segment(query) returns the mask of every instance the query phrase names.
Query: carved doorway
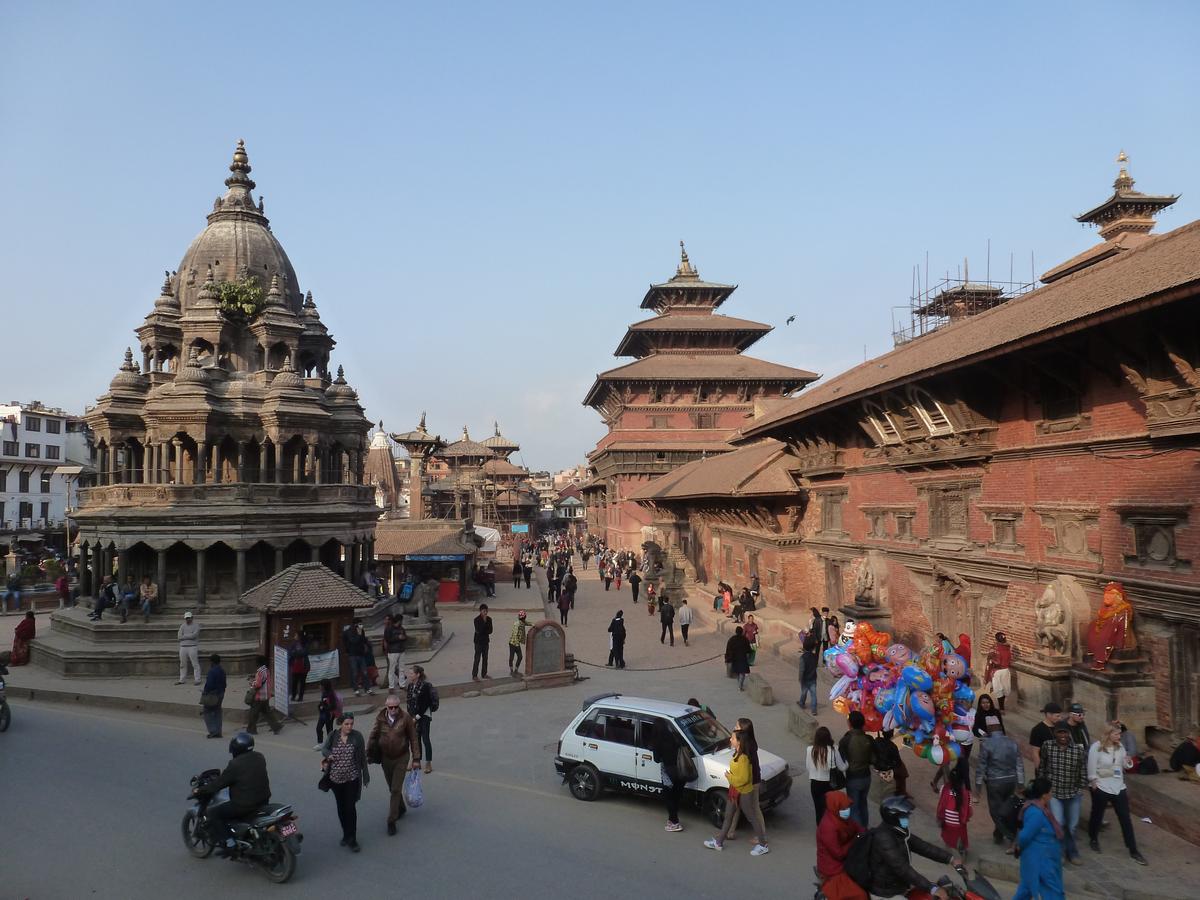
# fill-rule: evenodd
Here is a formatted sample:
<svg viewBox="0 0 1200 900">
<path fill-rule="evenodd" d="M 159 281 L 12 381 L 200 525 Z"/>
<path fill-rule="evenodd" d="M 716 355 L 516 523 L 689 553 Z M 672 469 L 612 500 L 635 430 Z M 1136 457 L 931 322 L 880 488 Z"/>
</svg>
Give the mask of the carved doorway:
<svg viewBox="0 0 1200 900">
<path fill-rule="evenodd" d="M 843 572 L 843 561 L 825 558 L 824 563 L 826 596 L 825 605 L 833 612 L 837 612 L 844 605 Z"/>
</svg>

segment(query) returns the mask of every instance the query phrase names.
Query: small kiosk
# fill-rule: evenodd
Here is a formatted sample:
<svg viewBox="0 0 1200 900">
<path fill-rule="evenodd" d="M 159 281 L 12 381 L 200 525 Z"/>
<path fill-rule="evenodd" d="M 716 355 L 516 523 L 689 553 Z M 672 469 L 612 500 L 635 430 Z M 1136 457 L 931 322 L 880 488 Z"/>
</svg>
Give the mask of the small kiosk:
<svg viewBox="0 0 1200 900">
<path fill-rule="evenodd" d="M 320 563 L 308 562 L 292 565 L 243 594 L 240 602 L 260 614 L 260 651 L 272 661 L 276 698 L 280 696 L 279 683 L 283 684 L 283 697 L 287 698 L 287 650 L 300 635 L 304 637 L 308 648 L 311 668 L 307 681 L 312 684 L 326 677 L 341 684 L 344 672 L 348 678 L 349 666 L 341 659 L 343 629 L 355 622 L 355 609 L 373 607 L 372 598 Z"/>
</svg>

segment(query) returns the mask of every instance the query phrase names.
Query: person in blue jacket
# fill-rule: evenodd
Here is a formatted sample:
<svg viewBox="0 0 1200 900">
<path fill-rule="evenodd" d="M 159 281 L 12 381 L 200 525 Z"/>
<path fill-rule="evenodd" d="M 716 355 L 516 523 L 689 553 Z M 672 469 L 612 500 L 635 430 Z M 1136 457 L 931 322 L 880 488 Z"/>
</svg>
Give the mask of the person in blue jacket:
<svg viewBox="0 0 1200 900">
<path fill-rule="evenodd" d="M 1062 878 L 1062 828 L 1049 810 L 1048 801 L 1051 784 L 1048 779 L 1040 777 L 1033 781 L 1026 791 L 1026 803 L 1022 811 L 1023 823 L 1017 837 L 1020 865 L 1020 882 L 1013 900 L 1066 900 Z"/>
</svg>

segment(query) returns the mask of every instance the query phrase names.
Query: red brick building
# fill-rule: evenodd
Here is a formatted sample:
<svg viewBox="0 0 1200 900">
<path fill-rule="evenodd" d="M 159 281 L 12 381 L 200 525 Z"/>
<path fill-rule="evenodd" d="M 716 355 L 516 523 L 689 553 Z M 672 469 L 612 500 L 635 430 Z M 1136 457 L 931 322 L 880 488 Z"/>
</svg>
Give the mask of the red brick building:
<svg viewBox="0 0 1200 900">
<path fill-rule="evenodd" d="M 1160 236 L 1150 234 L 1155 214 L 1176 198 L 1140 194 L 1123 167 L 1111 198 L 1079 219 L 1101 227 L 1102 243 L 1042 276 L 1042 287 L 1009 300 L 996 293 L 986 312 L 960 316 L 774 408 L 732 438 L 744 448 L 722 459 L 696 464 L 644 487 L 636 495 L 699 580 L 744 583 L 757 566 L 767 601 L 796 609 L 827 605 L 854 619 L 870 619 L 907 642 L 924 646 L 936 631 L 973 638 L 977 670 L 999 629 L 1018 647 L 1016 686 L 1025 702 L 1079 698 L 1097 718 L 1118 715 L 1139 733 L 1187 734 L 1200 724 L 1200 483 L 1200 220 Z M 1109 581 L 1122 583 L 1134 606 L 1138 649 L 1121 654 L 1099 673 L 1085 661 L 1085 634 Z M 755 465 L 771 477 L 771 496 L 754 497 Z M 730 489 L 728 468 L 737 459 L 743 480 Z M 792 490 L 775 492 L 780 474 L 789 476 Z"/>
<path fill-rule="evenodd" d="M 702 281 L 681 244 L 681 263 L 668 283 L 651 285 L 640 306 L 656 315 L 630 326 L 614 355 L 634 357 L 635 361 L 600 374 L 583 402 L 600 412 L 609 430 L 589 456 L 590 482 L 583 487 L 589 530 L 605 536 L 611 546 L 637 548 L 648 537 L 643 531 L 651 524 L 648 512 L 627 497 L 641 485 L 688 462 L 731 451 L 727 436 L 745 423 L 747 417 L 770 400 L 784 398 L 818 377 L 814 373 L 746 356 L 742 353 L 772 329 L 770 325 L 716 314 L 737 286 Z"/>
</svg>

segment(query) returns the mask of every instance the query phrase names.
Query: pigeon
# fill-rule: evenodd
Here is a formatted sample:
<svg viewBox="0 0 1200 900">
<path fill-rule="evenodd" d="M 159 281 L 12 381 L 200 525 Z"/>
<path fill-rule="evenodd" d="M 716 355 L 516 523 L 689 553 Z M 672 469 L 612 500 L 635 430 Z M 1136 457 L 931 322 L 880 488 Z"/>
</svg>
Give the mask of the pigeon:
<svg viewBox="0 0 1200 900">
<path fill-rule="evenodd" d="M 789 325 L 796 319 L 795 315 L 791 315 L 786 319 L 785 324 L 785 325 Z"/>
</svg>

